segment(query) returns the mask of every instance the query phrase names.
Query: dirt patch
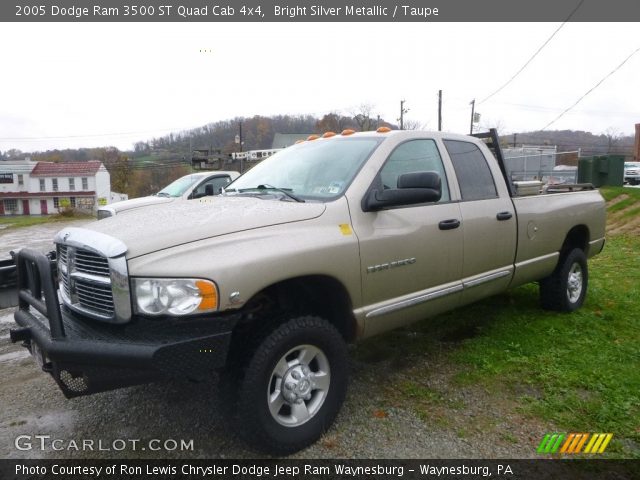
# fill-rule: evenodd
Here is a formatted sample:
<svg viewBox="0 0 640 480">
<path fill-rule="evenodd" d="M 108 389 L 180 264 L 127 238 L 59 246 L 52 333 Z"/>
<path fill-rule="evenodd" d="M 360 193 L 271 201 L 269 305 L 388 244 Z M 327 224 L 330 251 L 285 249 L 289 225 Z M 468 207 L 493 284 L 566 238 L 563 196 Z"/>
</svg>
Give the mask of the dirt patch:
<svg viewBox="0 0 640 480">
<path fill-rule="evenodd" d="M 612 199 L 605 203 L 607 207 L 611 207 L 616 204 L 629 198 L 631 197 L 627 194 L 621 194 Z"/>
<path fill-rule="evenodd" d="M 640 216 L 636 215 L 629 215 L 629 213 L 639 208 L 640 202 L 636 202 L 617 211 L 608 213 L 606 230 L 609 235 L 631 234 L 640 235 Z M 626 194 L 622 194 L 607 202 L 607 206 L 608 208 L 630 198 L 630 196 Z"/>
</svg>

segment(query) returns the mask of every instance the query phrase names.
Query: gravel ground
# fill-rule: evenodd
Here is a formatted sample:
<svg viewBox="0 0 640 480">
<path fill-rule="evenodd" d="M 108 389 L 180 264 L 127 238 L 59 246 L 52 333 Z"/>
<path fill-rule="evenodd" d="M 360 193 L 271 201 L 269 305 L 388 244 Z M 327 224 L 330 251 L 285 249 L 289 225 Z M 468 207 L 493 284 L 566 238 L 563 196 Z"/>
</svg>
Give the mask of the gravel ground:
<svg viewBox="0 0 640 480">
<path fill-rule="evenodd" d="M 10 343 L 7 332 L 14 326 L 12 309 L 0 310 L 0 370 L 3 374 L 0 391 L 0 458 L 256 458 L 256 453 L 247 449 L 225 430 L 222 416 L 216 402 L 216 381 L 201 383 L 181 381 L 145 385 L 68 400 L 63 397 L 52 378 L 41 372 L 24 348 Z M 334 425 L 316 444 L 297 454 L 293 458 L 533 458 L 537 444 L 550 427 L 517 414 L 516 405 L 478 387 L 457 387 L 452 380 L 457 370 L 435 354 L 426 354 L 402 365 L 386 360 L 362 361 L 352 354 L 351 367 L 352 377 L 346 402 Z M 28 246 L 47 251 L 53 234 L 66 225 L 54 224 L 0 232 L 1 252 Z M 439 396 L 426 414 L 416 409 L 412 397 L 398 394 L 394 386 L 406 379 L 412 379 L 413 366 L 432 373 L 419 381 Z M 148 446 L 151 439 L 193 441 L 193 450 L 171 450 L 151 451 Z M 66 448 L 70 442 L 81 442 L 86 439 L 94 441 L 94 450 L 78 451 Z M 16 439 L 21 435 L 30 435 L 34 448 L 27 450 L 16 449 Z M 58 438 L 63 450 L 52 451 L 50 441 Z M 35 435 L 49 436 L 44 451 Z M 126 440 L 126 448 L 119 452 L 120 443 L 112 444 L 117 439 Z M 135 450 L 130 439 L 140 439 Z M 103 447 L 111 450 L 98 450 L 99 440 Z M 442 348 L 456 348 L 444 343 Z"/>
</svg>

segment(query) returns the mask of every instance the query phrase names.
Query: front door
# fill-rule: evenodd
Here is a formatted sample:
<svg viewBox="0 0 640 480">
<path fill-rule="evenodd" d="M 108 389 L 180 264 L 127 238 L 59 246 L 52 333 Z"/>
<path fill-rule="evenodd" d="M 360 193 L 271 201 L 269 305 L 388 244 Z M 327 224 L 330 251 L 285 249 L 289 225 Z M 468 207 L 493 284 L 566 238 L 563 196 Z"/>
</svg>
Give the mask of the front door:
<svg viewBox="0 0 640 480">
<path fill-rule="evenodd" d="M 40 200 L 40 206 L 41 214 L 43 215 L 47 215 L 48 213 L 47 201 L 45 200 Z"/>
<path fill-rule="evenodd" d="M 436 143 L 430 139 L 417 139 L 402 143 L 392 152 L 376 178 L 376 189 L 396 189 L 399 175 L 422 171 L 435 171 L 440 175 L 442 182 L 442 196 L 440 202 L 428 204 L 419 204 L 359 214 L 351 217 L 357 219 L 354 228 L 360 243 L 363 301 L 366 312 L 365 335 L 369 336 L 425 317 L 446 309 L 461 292 L 463 233 L 459 203 L 451 202 L 446 174 Z"/>
<path fill-rule="evenodd" d="M 30 215 L 29 200 L 24 200 L 22 201 L 23 207 L 23 215 Z"/>
</svg>

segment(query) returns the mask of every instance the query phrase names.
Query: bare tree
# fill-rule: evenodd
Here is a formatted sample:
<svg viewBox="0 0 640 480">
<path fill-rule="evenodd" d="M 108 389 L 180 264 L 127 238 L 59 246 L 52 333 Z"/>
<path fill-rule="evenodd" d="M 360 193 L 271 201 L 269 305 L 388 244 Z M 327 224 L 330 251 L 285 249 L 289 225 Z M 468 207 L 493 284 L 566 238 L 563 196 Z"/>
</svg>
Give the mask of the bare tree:
<svg viewBox="0 0 640 480">
<path fill-rule="evenodd" d="M 424 122 L 424 123 L 417 120 L 404 120 L 403 122 L 404 130 L 424 130 L 428 128 L 428 122 Z"/>
<path fill-rule="evenodd" d="M 605 131 L 605 135 L 607 140 L 607 154 L 611 154 L 616 150 L 619 145 L 622 135 L 615 127 L 610 127 Z"/>
<path fill-rule="evenodd" d="M 487 118 L 479 124 L 480 128 L 484 130 L 488 130 L 492 128 L 495 128 L 499 134 L 506 134 L 507 130 L 506 123 L 501 119 L 497 119 Z"/>
<path fill-rule="evenodd" d="M 356 110 L 352 112 L 353 118 L 357 125 L 360 131 L 368 131 L 373 130 L 377 128 L 377 120 L 371 117 L 374 106 L 370 104 L 361 104 Z"/>
</svg>

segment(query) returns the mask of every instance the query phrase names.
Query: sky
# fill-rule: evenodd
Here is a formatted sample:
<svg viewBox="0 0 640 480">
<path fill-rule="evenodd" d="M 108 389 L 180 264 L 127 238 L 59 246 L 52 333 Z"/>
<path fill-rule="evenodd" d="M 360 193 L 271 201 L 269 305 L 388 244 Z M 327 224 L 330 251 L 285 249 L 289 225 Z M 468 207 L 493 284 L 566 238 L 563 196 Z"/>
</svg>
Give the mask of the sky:
<svg viewBox="0 0 640 480">
<path fill-rule="evenodd" d="M 546 126 L 617 67 L 640 46 L 637 23 L 566 23 L 520 74 L 487 101 L 483 100 L 507 83 L 562 24 L 558 23 L 225 23 L 7 23 L 0 25 L 0 152 L 15 148 L 26 152 L 53 149 L 110 146 L 131 150 L 133 143 L 226 119 L 259 115 L 308 114 L 320 117 L 333 111 L 350 116 L 368 104 L 372 115 L 396 123 L 400 113 L 400 101 L 405 99 L 405 120 L 429 130 L 437 130 L 437 94 L 443 90 L 443 131 L 469 133 L 472 99 L 476 100 L 476 111 L 481 114 L 479 128 L 496 126 L 503 133 L 539 130 Z M 640 51 L 548 129 L 633 134 L 635 123 L 640 123 Z"/>
</svg>

